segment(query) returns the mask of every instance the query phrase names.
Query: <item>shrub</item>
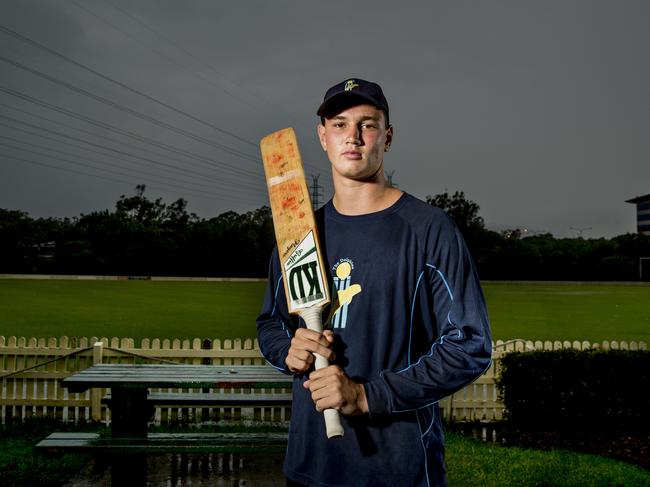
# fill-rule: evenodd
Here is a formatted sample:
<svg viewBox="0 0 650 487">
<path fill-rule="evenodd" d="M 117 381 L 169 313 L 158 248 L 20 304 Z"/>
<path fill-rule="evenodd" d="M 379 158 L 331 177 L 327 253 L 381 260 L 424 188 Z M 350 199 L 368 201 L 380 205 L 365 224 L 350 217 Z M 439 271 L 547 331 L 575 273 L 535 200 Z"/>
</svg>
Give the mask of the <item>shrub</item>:
<svg viewBox="0 0 650 487">
<path fill-rule="evenodd" d="M 515 425 L 529 429 L 598 429 L 602 431 L 626 430 L 631 431 L 650 431 L 650 351 L 596 351 L 559 350 L 555 351 L 511 352 L 501 359 L 501 375 L 497 383 L 506 409 L 506 419 Z"/>
</svg>

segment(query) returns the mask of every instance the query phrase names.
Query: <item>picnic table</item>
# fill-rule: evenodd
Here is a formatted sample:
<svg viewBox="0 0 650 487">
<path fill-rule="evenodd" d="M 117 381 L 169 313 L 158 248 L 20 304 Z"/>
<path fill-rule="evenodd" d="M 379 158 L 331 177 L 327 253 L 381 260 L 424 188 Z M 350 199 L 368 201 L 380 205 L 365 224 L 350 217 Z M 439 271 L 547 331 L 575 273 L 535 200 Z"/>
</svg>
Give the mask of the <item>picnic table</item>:
<svg viewBox="0 0 650 487">
<path fill-rule="evenodd" d="M 36 446 L 52 451 L 63 450 L 115 449 L 124 451 L 132 449 L 149 450 L 163 449 L 176 451 L 206 446 L 206 438 L 213 447 L 233 450 L 232 445 L 237 439 L 248 442 L 244 448 L 255 449 L 253 443 L 270 445 L 276 443 L 286 443 L 286 435 L 278 439 L 269 434 L 256 439 L 253 435 L 244 440 L 245 435 L 211 434 L 156 434 L 148 435 L 147 426 L 156 403 L 175 404 L 290 404 L 290 394 L 231 393 L 236 389 L 291 388 L 293 378 L 269 366 L 251 365 L 120 364 L 96 364 L 63 380 L 62 385 L 72 393 L 80 393 L 92 388 L 110 388 L 109 402 L 111 413 L 110 438 L 102 438 L 92 433 L 54 433 Z M 210 390 L 210 393 L 149 393 L 152 388 L 189 390 L 193 389 Z"/>
</svg>

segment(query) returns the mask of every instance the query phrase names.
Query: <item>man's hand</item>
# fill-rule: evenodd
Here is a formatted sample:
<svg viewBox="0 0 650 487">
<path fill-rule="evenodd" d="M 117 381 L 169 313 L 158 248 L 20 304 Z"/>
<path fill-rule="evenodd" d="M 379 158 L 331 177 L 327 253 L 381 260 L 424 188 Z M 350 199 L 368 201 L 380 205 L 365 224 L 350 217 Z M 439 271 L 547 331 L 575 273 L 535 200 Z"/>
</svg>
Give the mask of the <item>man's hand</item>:
<svg viewBox="0 0 650 487">
<path fill-rule="evenodd" d="M 345 415 L 360 415 L 368 412 L 369 409 L 363 384 L 357 383 L 348 377 L 339 366 L 331 365 L 331 366 L 312 372 L 309 376 L 309 380 L 305 381 L 304 387 L 310 390 L 312 398 L 318 411 L 322 411 L 326 409 L 333 408 L 338 410 Z"/>
<path fill-rule="evenodd" d="M 299 328 L 292 339 L 285 362 L 289 370 L 293 373 L 307 372 L 314 361 L 314 357 L 313 353 L 317 353 L 323 356 L 329 361 L 335 360 L 335 355 L 331 348 L 334 338 L 333 332 L 329 330 L 324 331 L 322 334 L 306 328 Z"/>
</svg>

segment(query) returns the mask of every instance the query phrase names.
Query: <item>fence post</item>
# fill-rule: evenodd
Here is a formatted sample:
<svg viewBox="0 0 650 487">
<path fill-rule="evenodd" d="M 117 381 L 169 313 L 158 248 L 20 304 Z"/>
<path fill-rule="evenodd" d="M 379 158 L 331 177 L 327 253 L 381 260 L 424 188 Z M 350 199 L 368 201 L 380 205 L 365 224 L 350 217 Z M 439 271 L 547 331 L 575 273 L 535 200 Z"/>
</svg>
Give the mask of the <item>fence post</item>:
<svg viewBox="0 0 650 487">
<path fill-rule="evenodd" d="M 454 394 L 452 394 L 447 397 L 446 418 L 449 423 L 453 422 L 454 418 L 454 406 L 453 404 Z"/>
<path fill-rule="evenodd" d="M 101 400 L 103 389 L 99 388 L 92 388 L 91 391 L 91 417 L 93 421 L 101 421 Z M 101 364 L 103 360 L 103 342 L 98 341 L 93 344 L 93 365 Z"/>
</svg>

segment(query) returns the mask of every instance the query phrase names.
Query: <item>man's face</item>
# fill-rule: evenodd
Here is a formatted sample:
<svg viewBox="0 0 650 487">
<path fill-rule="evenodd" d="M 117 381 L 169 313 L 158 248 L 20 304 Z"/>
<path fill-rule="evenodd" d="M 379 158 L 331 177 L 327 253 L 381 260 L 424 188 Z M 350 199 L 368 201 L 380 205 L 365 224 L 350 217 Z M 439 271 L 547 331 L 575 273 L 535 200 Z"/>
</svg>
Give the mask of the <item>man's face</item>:
<svg viewBox="0 0 650 487">
<path fill-rule="evenodd" d="M 362 181 L 371 181 L 381 170 L 383 176 L 383 154 L 392 141 L 392 127 L 386 127 L 385 115 L 383 111 L 369 104 L 352 106 L 331 118 L 325 119 L 325 124 L 318 126 L 318 134 L 323 149 L 327 152 L 329 159 L 332 164 L 333 177 Z"/>
</svg>

